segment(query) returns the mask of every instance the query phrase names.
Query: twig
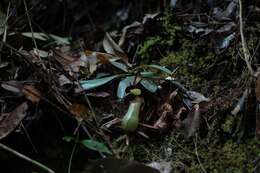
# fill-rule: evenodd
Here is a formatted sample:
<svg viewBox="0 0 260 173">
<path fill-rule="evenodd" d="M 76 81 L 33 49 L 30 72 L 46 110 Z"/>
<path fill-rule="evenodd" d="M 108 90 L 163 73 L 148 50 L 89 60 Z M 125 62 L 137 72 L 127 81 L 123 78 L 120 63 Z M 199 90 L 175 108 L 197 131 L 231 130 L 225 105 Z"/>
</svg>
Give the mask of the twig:
<svg viewBox="0 0 260 173">
<path fill-rule="evenodd" d="M 44 170 L 49 173 L 56 173 L 53 170 L 42 164 L 37 161 L 30 158 L 16 151 L 1 143 L 0 144 L 0 148 L 13 154 L 20 158 L 25 160 Z"/>
<path fill-rule="evenodd" d="M 10 10 L 10 2 L 8 5 L 6 19 L 5 20 L 4 27 L 4 31 L 2 41 L 5 42 L 6 42 L 7 35 L 8 25 L 7 23 L 8 21 Z M 1 43 L 0 46 L 0 51 L 2 51 L 3 47 L 3 43 Z M 2 54 L 0 54 L 0 64 L 2 61 Z"/>
<path fill-rule="evenodd" d="M 32 34 L 32 38 L 34 45 L 37 50 L 38 53 L 38 49 L 36 41 L 34 35 L 34 33 L 31 20 L 28 10 L 26 0 L 23 0 L 24 5 L 28 21 L 30 29 Z M 43 62 L 43 61 L 39 55 L 38 55 L 39 53 L 36 54 L 39 56 L 37 56 L 40 61 L 41 64 L 44 70 L 45 70 L 47 69 L 44 63 Z"/>
<path fill-rule="evenodd" d="M 201 162 L 199 156 L 197 148 L 197 134 L 196 133 L 195 138 L 196 140 L 194 141 L 195 149 L 195 153 L 200 166 L 203 172 L 203 173 L 207 173 L 207 172 Z"/>
<path fill-rule="evenodd" d="M 38 152 L 34 144 L 33 143 L 31 138 L 27 130 L 21 121 L 21 126 L 24 131 L 25 134 L 28 140 L 32 147 L 36 154 L 37 152 L 38 154 Z"/>
<path fill-rule="evenodd" d="M 70 157 L 68 167 L 68 173 L 71 173 L 71 167 L 72 161 L 76 148 L 76 147 L 78 143 L 79 133 L 77 133 L 77 135 L 74 146 L 73 147 Z"/>
<path fill-rule="evenodd" d="M 246 63 L 248 69 L 251 74 L 251 75 L 255 76 L 256 75 L 254 70 L 252 68 L 250 61 L 250 54 L 248 49 L 247 48 L 245 39 L 243 31 L 243 25 L 242 10 L 242 0 L 239 0 L 239 16 L 240 30 L 240 34 L 241 38 L 242 46 L 244 57 L 244 59 Z"/>
</svg>

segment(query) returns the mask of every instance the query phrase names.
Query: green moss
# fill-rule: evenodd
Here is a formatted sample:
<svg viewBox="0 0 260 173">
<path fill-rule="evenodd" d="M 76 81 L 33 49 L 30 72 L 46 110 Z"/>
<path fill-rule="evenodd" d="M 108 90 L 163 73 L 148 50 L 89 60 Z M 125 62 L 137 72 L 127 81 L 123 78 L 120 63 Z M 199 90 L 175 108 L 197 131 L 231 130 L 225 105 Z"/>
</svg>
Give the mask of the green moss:
<svg viewBox="0 0 260 173">
<path fill-rule="evenodd" d="M 153 37 L 148 37 L 139 48 L 137 52 L 138 56 L 143 59 L 149 59 L 151 55 L 152 53 L 153 55 L 153 49 L 154 49 L 156 45 L 160 45 L 163 42 L 161 37 L 157 36 Z"/>
<path fill-rule="evenodd" d="M 245 115 L 241 113 L 236 116 L 229 115 L 229 111 L 230 105 L 222 105 L 222 109 L 213 106 L 208 109 L 207 115 L 216 115 L 211 119 L 205 115 L 205 119 L 209 118 L 207 122 L 208 128 L 205 130 L 203 138 L 194 138 L 187 141 L 182 132 L 176 129 L 170 134 L 159 140 L 150 140 L 145 144 L 132 145 L 131 150 L 135 159 L 146 162 L 156 160 L 162 160 L 171 161 L 176 171 L 185 169 L 185 172 L 199 173 L 203 172 L 202 167 L 208 172 L 219 173 L 225 172 L 232 173 L 249 173 L 254 172 L 255 166 L 252 162 L 260 155 L 260 141 L 252 138 L 244 139 L 244 131 L 243 118 Z M 196 89 L 196 87 L 202 90 L 207 87 L 211 87 L 211 93 L 212 97 L 219 97 L 219 94 L 223 94 L 223 89 L 229 88 L 229 84 L 235 81 L 225 80 L 224 87 L 218 83 L 224 78 L 229 76 L 231 79 L 235 73 L 238 62 L 236 49 L 228 49 L 223 55 L 216 55 L 207 43 L 201 44 L 196 42 L 184 36 L 178 27 L 178 24 L 174 21 L 174 17 L 170 11 L 166 11 L 165 15 L 161 20 L 163 25 L 163 29 L 167 36 L 165 37 L 157 36 L 146 39 L 139 51 L 139 56 L 143 58 L 151 58 L 156 45 L 165 46 L 163 53 L 164 56 L 159 63 L 166 66 L 178 66 L 179 68 L 175 77 L 188 88 Z M 240 85 L 245 86 L 248 82 L 244 79 L 249 79 L 248 73 L 239 73 L 241 80 Z M 206 78 L 215 74 L 217 76 L 214 80 L 215 84 L 211 86 Z M 254 47 L 255 42 L 249 42 L 250 47 Z M 168 149 L 173 152 L 169 155 Z M 226 67 L 227 71 L 223 71 Z M 195 149 L 195 142 L 197 147 Z"/>
<path fill-rule="evenodd" d="M 234 124 L 235 118 L 234 117 L 230 115 L 229 117 L 228 115 L 225 121 L 222 125 L 223 126 L 221 126 L 224 132 L 228 133 L 232 133 L 233 127 L 234 129 Z"/>
</svg>

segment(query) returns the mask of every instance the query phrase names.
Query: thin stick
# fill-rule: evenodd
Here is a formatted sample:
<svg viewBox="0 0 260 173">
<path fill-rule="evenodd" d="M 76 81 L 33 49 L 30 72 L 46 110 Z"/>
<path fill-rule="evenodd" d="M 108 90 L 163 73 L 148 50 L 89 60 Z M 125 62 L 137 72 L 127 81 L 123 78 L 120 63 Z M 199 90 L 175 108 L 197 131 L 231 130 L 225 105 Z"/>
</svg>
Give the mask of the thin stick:
<svg viewBox="0 0 260 173">
<path fill-rule="evenodd" d="M 53 170 L 42 164 L 37 161 L 30 158 L 16 151 L 1 143 L 0 144 L 0 148 L 13 154 L 20 158 L 25 160 L 44 170 L 49 173 L 56 173 Z"/>
<path fill-rule="evenodd" d="M 26 14 L 27 16 L 28 21 L 29 25 L 32 35 L 32 39 L 35 47 L 37 51 L 37 55 L 39 56 L 37 56 L 40 61 L 41 64 L 44 70 L 45 70 L 47 69 L 41 58 L 38 54 L 39 54 L 38 52 L 38 48 L 34 35 L 34 33 L 32 25 L 31 19 L 29 14 L 27 5 L 26 0 L 23 0 L 24 5 Z"/>
<path fill-rule="evenodd" d="M 241 38 L 242 46 L 244 57 L 244 59 L 246 63 L 248 69 L 251 74 L 251 75 L 255 76 L 255 73 L 253 69 L 252 68 L 250 61 L 250 54 L 248 49 L 247 48 L 245 39 L 243 31 L 243 25 L 242 10 L 242 0 L 239 0 L 239 16 L 240 30 L 240 34 Z"/>
<path fill-rule="evenodd" d="M 5 42 L 6 42 L 7 35 L 8 25 L 7 23 L 8 21 L 10 10 L 10 2 L 8 5 L 6 19 L 5 18 L 4 31 L 2 41 Z M 3 43 L 1 43 L 0 46 L 0 51 L 2 51 L 3 47 Z M 0 64 L 2 61 L 2 52 L 0 55 Z"/>
<path fill-rule="evenodd" d="M 69 161 L 68 168 L 68 173 L 71 173 L 71 169 L 72 161 L 76 148 L 76 147 L 78 143 L 79 133 L 77 133 L 77 136 L 75 142 L 74 140 L 75 143 L 72 150 Z"/>
<path fill-rule="evenodd" d="M 207 173 L 207 172 L 201 162 L 199 156 L 197 148 L 197 133 L 195 136 L 194 146 L 195 144 L 195 153 L 200 166 L 203 172 L 203 173 Z"/>
</svg>

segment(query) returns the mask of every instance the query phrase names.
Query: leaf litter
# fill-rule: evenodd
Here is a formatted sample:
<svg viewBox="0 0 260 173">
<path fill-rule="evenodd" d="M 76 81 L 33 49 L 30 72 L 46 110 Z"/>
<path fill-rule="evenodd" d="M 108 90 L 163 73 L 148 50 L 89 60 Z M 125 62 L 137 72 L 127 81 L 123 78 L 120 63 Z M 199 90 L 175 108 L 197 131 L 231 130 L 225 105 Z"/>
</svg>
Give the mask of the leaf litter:
<svg viewBox="0 0 260 173">
<path fill-rule="evenodd" d="M 210 133 L 210 124 L 215 116 L 220 116 L 218 112 L 212 113 L 212 109 L 218 111 L 229 112 L 230 116 L 236 118 L 251 111 L 255 114 L 255 135 L 259 138 L 259 103 L 248 105 L 250 99 L 259 100 L 259 77 L 257 77 L 254 93 L 247 89 L 238 91 L 231 89 L 229 93 L 214 93 L 218 86 L 214 86 L 218 79 L 209 80 L 209 88 L 205 91 L 197 87 L 189 86 L 187 76 L 182 76 L 184 64 L 197 58 L 195 53 L 185 53 L 181 55 L 187 59 L 165 65 L 159 63 L 158 57 L 162 57 L 166 54 L 174 54 L 176 60 L 181 45 L 187 43 L 185 39 L 190 40 L 200 47 L 202 52 L 208 49 L 216 54 L 225 56 L 230 49 L 234 49 L 235 42 L 240 34 L 235 30 L 238 26 L 236 20 L 239 10 L 237 1 L 228 1 L 221 5 L 217 3 L 212 5 L 211 1 L 207 1 L 208 8 L 203 9 L 201 5 L 172 0 L 168 5 L 175 10 L 170 12 L 176 23 L 182 27 L 182 33 L 178 33 L 178 29 L 167 26 L 167 22 L 162 24 L 167 11 L 148 14 L 138 21 L 128 20 L 132 22 L 113 32 L 102 32 L 101 36 L 91 48 L 88 44 L 77 40 L 40 31 L 16 31 L 11 29 L 7 37 L 10 41 L 4 43 L 2 54 L 15 58 L 5 58 L 5 62 L 0 63 L 1 76 L 1 92 L 0 101 L 1 105 L 0 128 L 1 140 L 8 137 L 24 121 L 26 125 L 37 123 L 41 118 L 36 117 L 46 111 L 56 115 L 56 120 L 63 130 L 70 134 L 63 139 L 68 142 L 80 143 L 90 158 L 94 155 L 106 156 L 124 157 L 128 149 L 137 144 L 136 139 L 150 143 L 159 136 L 166 138 L 173 131 L 181 131 L 187 142 L 204 133 Z M 165 161 L 166 169 L 162 168 L 164 162 L 154 162 L 148 165 L 154 167 L 157 171 L 140 163 L 133 161 L 122 161 L 127 164 L 120 169 L 127 172 L 128 167 L 140 170 L 148 170 L 148 172 L 172 172 L 171 166 Z M 138 47 L 145 46 L 145 39 L 151 38 L 155 35 L 160 36 L 159 42 L 152 47 L 149 60 L 141 59 L 138 53 Z M 39 46 L 29 47 L 20 43 L 14 44 L 11 38 L 18 38 L 31 39 Z M 220 70 L 225 62 L 220 59 L 212 65 L 212 69 L 205 70 L 200 67 L 202 71 L 212 70 L 211 72 Z M 125 15 L 120 19 L 127 22 L 132 6 L 122 8 L 128 9 L 117 14 Z M 0 35 L 3 34 L 3 22 L 7 17 L 0 12 Z M 197 162 L 200 166 L 200 170 L 205 170 L 196 151 Z M 172 39 L 179 39 L 179 43 L 170 45 L 168 37 Z M 86 12 L 90 22 L 92 12 Z M 117 166 L 121 161 L 112 159 Z M 231 79 L 238 87 L 241 83 Z M 175 34 L 174 38 L 169 33 L 169 29 Z M 235 134 L 240 133 L 239 129 L 234 129 Z M 108 158 L 100 162 L 110 162 Z M 187 71 L 193 71 L 192 65 Z M 67 117 L 70 123 L 64 123 Z M 207 42 L 207 47 L 200 46 Z M 191 78 L 197 75 L 194 71 Z M 251 86 L 247 83 L 241 86 Z M 217 94 L 224 94 L 219 98 Z M 111 168 L 104 168 L 109 172 Z M 45 69 L 39 64 L 44 64 Z M 190 6 L 194 4 L 194 10 Z M 251 128 L 244 131 L 250 131 Z M 18 106 L 14 107 L 13 103 Z"/>
</svg>

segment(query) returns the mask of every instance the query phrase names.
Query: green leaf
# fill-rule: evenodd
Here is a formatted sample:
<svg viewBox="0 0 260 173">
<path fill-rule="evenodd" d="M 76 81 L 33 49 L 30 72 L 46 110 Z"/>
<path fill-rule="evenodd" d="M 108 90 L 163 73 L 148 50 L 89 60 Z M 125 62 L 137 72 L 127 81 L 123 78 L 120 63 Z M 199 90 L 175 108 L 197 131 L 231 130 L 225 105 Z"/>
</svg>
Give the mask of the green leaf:
<svg viewBox="0 0 260 173">
<path fill-rule="evenodd" d="M 50 33 L 50 37 L 54 40 L 55 40 L 57 44 L 64 44 L 69 45 L 70 43 L 70 39 L 72 38 L 68 37 L 62 37 L 51 34 Z"/>
<path fill-rule="evenodd" d="M 148 65 L 146 66 L 152 68 L 157 69 L 170 75 L 173 74 L 171 73 L 173 72 L 168 69 L 162 66 L 154 64 L 150 65 Z"/>
<path fill-rule="evenodd" d="M 75 138 L 71 136 L 65 136 L 61 139 L 67 142 L 70 142 L 75 140 Z"/>
<path fill-rule="evenodd" d="M 103 153 L 112 154 L 108 148 L 107 148 L 105 144 L 94 140 L 89 139 L 87 140 L 88 139 L 80 141 L 81 144 L 87 148 L 92 150 L 101 152 Z"/>
<path fill-rule="evenodd" d="M 49 37 L 45 34 L 44 33 L 34 32 L 35 33 L 29 32 L 24 32 L 20 34 L 26 37 L 32 38 L 33 37 L 36 39 L 43 41 L 47 41 Z"/>
<path fill-rule="evenodd" d="M 117 91 L 117 97 L 121 99 L 124 98 L 125 94 L 126 94 L 125 92 L 127 88 L 128 87 L 134 84 L 135 78 L 135 76 L 129 76 L 120 81 Z"/>
<path fill-rule="evenodd" d="M 154 72 L 149 71 L 145 71 L 140 73 L 142 77 L 147 78 L 153 77 L 157 74 Z"/>
<path fill-rule="evenodd" d="M 118 75 L 114 75 L 112 76 L 107 77 L 96 79 L 88 80 L 80 81 L 80 84 L 83 89 L 86 90 L 94 89 L 95 88 L 105 84 L 109 82 L 118 77 L 120 76 Z"/>
<path fill-rule="evenodd" d="M 155 93 L 157 91 L 158 87 L 156 84 L 149 80 L 143 79 L 142 79 L 140 83 L 142 84 L 144 88 L 153 93 Z"/>
<path fill-rule="evenodd" d="M 58 36 L 52 34 L 48 35 L 44 33 L 38 32 L 24 32 L 20 34 L 26 37 L 32 38 L 34 37 L 36 39 L 43 41 L 47 41 L 51 38 L 52 39 L 58 44 L 68 44 L 66 45 L 70 44 L 70 38 L 66 38 L 65 36 L 65 38 Z"/>
<path fill-rule="evenodd" d="M 117 68 L 125 72 L 128 72 L 128 68 L 125 64 L 118 62 L 110 60 L 109 61 L 110 63 Z"/>
</svg>

